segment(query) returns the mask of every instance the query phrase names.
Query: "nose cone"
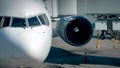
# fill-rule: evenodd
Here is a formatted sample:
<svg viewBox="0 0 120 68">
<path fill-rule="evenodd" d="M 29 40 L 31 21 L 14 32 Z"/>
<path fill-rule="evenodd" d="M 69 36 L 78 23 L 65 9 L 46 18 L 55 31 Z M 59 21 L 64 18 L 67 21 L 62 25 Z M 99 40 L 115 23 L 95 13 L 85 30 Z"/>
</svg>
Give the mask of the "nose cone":
<svg viewBox="0 0 120 68">
<path fill-rule="evenodd" d="M 28 31 L 26 32 L 21 34 L 17 36 L 17 40 L 18 39 L 16 43 L 18 44 L 16 45 L 23 49 L 26 53 L 27 54 L 34 59 L 38 61 L 43 62 L 47 56 L 49 52 L 51 45 L 51 40 L 50 35 L 46 34 L 41 34 L 37 32 Z"/>
</svg>

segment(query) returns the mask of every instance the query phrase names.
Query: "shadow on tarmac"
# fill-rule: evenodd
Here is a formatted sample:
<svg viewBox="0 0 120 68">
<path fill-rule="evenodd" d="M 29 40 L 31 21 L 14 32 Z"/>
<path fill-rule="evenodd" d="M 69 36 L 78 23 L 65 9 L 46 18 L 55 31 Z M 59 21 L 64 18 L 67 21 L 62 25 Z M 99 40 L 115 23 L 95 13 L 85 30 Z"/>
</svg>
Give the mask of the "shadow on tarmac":
<svg viewBox="0 0 120 68">
<path fill-rule="evenodd" d="M 70 64 L 74 65 L 87 64 L 103 65 L 107 65 L 120 67 L 120 58 L 113 58 L 107 57 L 95 56 L 87 55 L 88 61 L 87 62 L 83 62 L 84 56 L 84 55 L 73 54 L 65 50 L 59 48 L 53 47 L 52 46 L 49 54 L 46 60 L 45 61 L 45 62 L 59 64 Z"/>
</svg>

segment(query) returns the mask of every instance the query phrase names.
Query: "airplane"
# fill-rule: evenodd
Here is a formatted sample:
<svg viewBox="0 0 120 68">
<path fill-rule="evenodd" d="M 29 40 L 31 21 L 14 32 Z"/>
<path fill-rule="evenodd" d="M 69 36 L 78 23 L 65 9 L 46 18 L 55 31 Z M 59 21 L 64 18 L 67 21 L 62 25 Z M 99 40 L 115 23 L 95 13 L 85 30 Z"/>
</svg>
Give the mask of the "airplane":
<svg viewBox="0 0 120 68">
<path fill-rule="evenodd" d="M 52 38 L 52 34 L 51 21 L 48 11 L 45 6 L 43 0 L 0 0 L 0 68 L 40 68 L 40 64 L 44 62 L 44 61 L 48 55 L 51 47 Z M 67 16 L 69 17 L 65 17 L 61 18 L 57 25 L 57 30 L 60 36 L 64 41 L 73 46 L 81 46 L 87 44 L 90 40 L 92 35 L 93 29 L 91 24 L 89 20 L 86 18 L 82 16 Z"/>
</svg>

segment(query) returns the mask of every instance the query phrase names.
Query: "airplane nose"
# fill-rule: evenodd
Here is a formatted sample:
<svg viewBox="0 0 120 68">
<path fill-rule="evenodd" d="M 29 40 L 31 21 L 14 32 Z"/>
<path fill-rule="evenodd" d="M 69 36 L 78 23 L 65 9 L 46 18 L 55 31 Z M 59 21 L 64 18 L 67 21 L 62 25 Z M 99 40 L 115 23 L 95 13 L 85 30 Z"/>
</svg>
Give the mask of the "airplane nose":
<svg viewBox="0 0 120 68">
<path fill-rule="evenodd" d="M 17 39 L 16 43 L 19 44 L 16 46 L 18 46 L 24 50 L 29 56 L 41 62 L 43 62 L 47 56 L 49 52 L 51 44 L 51 39 L 47 39 L 50 37 L 45 34 L 41 34 L 36 32 L 29 31 L 24 33 L 23 33 L 17 36 L 18 41 Z"/>
</svg>

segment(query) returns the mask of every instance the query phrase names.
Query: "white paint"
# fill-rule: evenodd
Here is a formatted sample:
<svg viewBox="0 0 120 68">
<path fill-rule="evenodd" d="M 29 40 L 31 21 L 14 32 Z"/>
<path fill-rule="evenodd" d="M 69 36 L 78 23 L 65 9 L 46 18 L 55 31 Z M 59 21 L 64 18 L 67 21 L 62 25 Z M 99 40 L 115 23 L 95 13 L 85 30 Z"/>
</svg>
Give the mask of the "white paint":
<svg viewBox="0 0 120 68">
<path fill-rule="evenodd" d="M 0 16 L 7 16 L 22 17 L 27 17 L 27 16 L 35 14 L 40 13 L 44 11 L 45 11 L 45 7 L 41 0 L 33 0 L 35 1 L 31 0 L 0 0 Z"/>
<path fill-rule="evenodd" d="M 18 68 L 13 66 L 18 66 L 20 63 L 20 65 L 31 66 L 34 68 L 37 68 L 46 58 L 49 52 L 51 45 L 52 33 L 50 17 L 47 11 L 46 10 L 44 5 L 41 0 L 1 0 L 0 3 L 0 16 L 20 17 L 25 18 L 32 16 L 40 15 L 44 13 L 45 14 L 46 14 L 50 22 L 49 26 L 45 25 L 41 25 L 32 27 L 24 27 L 26 28 L 18 27 L 6 27 L 0 28 L 0 61 L 0 66 L 3 66 L 5 68 Z M 35 63 L 35 65 L 32 64 Z"/>
</svg>

